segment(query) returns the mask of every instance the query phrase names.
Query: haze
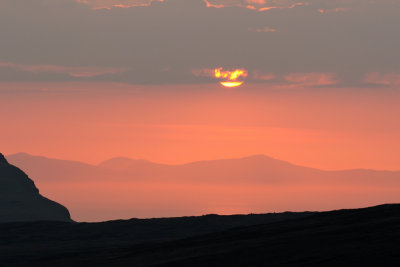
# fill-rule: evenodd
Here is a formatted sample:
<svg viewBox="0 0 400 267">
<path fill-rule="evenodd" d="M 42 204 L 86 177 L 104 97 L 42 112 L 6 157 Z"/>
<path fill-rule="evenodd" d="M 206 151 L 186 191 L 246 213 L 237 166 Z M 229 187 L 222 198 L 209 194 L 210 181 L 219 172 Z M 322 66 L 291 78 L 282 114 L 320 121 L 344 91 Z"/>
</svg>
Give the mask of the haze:
<svg viewBox="0 0 400 267">
<path fill-rule="evenodd" d="M 400 0 L 367 1 L 363 0 L 278 0 L 274 1 L 244 0 L 0 0 L 0 149 L 7 157 L 22 152 L 35 156 L 76 161 L 95 167 L 103 161 L 118 157 L 147 160 L 158 164 L 177 165 L 204 160 L 243 158 L 262 155 L 321 170 L 362 169 L 400 171 L 400 53 Z M 92 220 L 133 216 L 190 215 L 205 212 L 247 212 L 286 208 L 294 210 L 357 207 L 398 200 L 397 184 L 388 184 L 382 180 L 372 186 L 360 183 L 334 191 L 325 183 L 320 191 L 306 187 L 287 187 L 283 191 L 259 188 L 250 182 L 239 187 L 226 183 L 219 190 L 212 185 L 171 183 L 164 185 L 136 185 L 149 195 L 134 198 L 124 191 L 133 188 L 123 183 L 116 185 L 102 183 L 103 189 L 115 188 L 106 194 L 98 187 L 94 192 L 85 179 L 96 179 L 97 172 L 87 177 L 79 172 L 82 183 L 69 182 L 54 183 L 62 174 L 47 171 L 44 165 L 42 172 L 34 172 L 26 161 L 22 166 L 51 198 L 67 205 L 80 218 Z M 108 202 L 120 193 L 126 197 L 126 203 L 163 203 L 163 197 L 152 200 L 156 196 L 177 197 L 170 207 L 177 210 L 129 211 L 113 214 L 111 210 L 125 207 L 124 200 L 110 206 L 111 211 L 94 213 L 89 219 L 79 207 L 83 203 L 89 207 L 104 194 L 109 196 Z M 269 202 L 233 201 L 238 193 L 244 197 L 270 195 Z M 192 194 L 196 195 L 199 202 L 179 209 L 175 206 L 186 201 Z M 286 202 L 277 196 L 298 195 L 297 202 Z M 85 190 L 92 193 L 93 203 L 84 202 Z M 328 194 L 332 202 L 311 204 Z M 218 178 L 225 172 L 208 170 L 210 177 Z M 75 188 L 80 188 L 81 196 L 75 199 L 69 192 L 75 192 Z M 52 183 L 43 183 L 43 176 L 54 176 Z M 227 201 L 219 207 L 207 204 L 216 202 Z M 222 87 L 223 82 L 240 87 Z M 169 194 L 162 191 L 163 186 L 170 189 Z M 254 176 L 262 174 L 249 169 Z M 174 175 L 166 174 L 167 181 Z M 270 178 L 268 172 L 261 173 Z"/>
</svg>

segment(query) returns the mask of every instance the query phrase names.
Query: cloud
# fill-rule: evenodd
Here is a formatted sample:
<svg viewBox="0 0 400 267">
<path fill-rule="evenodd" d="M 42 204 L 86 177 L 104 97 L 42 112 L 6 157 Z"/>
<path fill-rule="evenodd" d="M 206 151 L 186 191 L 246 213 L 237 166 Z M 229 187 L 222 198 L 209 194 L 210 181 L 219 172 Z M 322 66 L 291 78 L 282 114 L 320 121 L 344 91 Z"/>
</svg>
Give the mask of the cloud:
<svg viewBox="0 0 400 267">
<path fill-rule="evenodd" d="M 249 28 L 249 31 L 257 32 L 261 33 L 259 32 L 265 32 L 269 33 L 272 32 L 276 32 L 277 30 L 273 28 L 266 26 L 267 27 L 257 28 Z"/>
<path fill-rule="evenodd" d="M 0 68 L 6 68 L 18 71 L 27 72 L 34 74 L 49 73 L 66 74 L 72 77 L 81 78 L 89 78 L 109 74 L 115 74 L 124 72 L 128 69 L 120 68 L 114 68 L 92 67 L 72 67 L 52 65 L 38 64 L 40 65 L 30 65 L 18 64 L 10 62 L 0 62 Z"/>
<path fill-rule="evenodd" d="M 273 73 L 264 73 L 260 71 L 254 71 L 252 75 L 252 79 L 255 81 L 271 81 L 277 78 L 275 74 Z"/>
<path fill-rule="evenodd" d="M 400 2 L 388 0 L 377 1 L 345 0 L 308 0 L 304 1 L 282 0 L 267 1 L 223 0 L 211 0 L 207 2 L 227 8 L 209 8 L 203 0 L 167 0 L 163 1 L 127 0 L 80 0 L 78 4 L 75 0 L 5 0 L 0 2 L 0 61 L 4 63 L 0 70 L 1 79 L 26 80 L 75 80 L 84 77 L 96 81 L 121 82 L 135 84 L 168 84 L 206 83 L 214 80 L 205 75 L 194 75 L 192 71 L 223 67 L 227 69 L 243 68 L 249 71 L 248 81 L 295 83 L 303 78 L 304 83 L 331 84 L 335 81 L 354 85 L 363 83 L 365 73 L 400 73 L 400 55 L 397 50 L 400 45 L 400 16 Z M 333 11 L 324 16 L 318 10 L 336 10 L 336 8 L 346 8 L 347 12 Z M 267 12 L 254 12 L 249 5 L 259 9 L 274 6 Z M 315 73 L 336 74 L 318 77 Z M 301 1 L 305 5 L 288 8 Z M 97 8 L 110 8 L 105 10 L 91 10 Z M 133 8 L 111 8 L 121 6 Z M 308 74 L 305 78 L 297 74 Z"/>
<path fill-rule="evenodd" d="M 325 86 L 334 85 L 338 83 L 336 76 L 336 74 L 332 73 L 293 73 L 285 76 L 284 79 L 288 82 L 294 84 L 299 84 L 309 86 Z"/>
<path fill-rule="evenodd" d="M 308 3 L 299 2 L 291 0 L 268 1 L 264 0 L 198 0 L 204 2 L 206 7 L 213 8 L 240 7 L 261 11 L 265 11 L 273 9 L 288 8 L 293 8 L 297 6 L 307 5 Z M 95 10 L 102 9 L 122 8 L 139 7 L 149 6 L 156 2 L 164 2 L 169 0 L 74 0 L 78 3 L 87 5 Z"/>
<path fill-rule="evenodd" d="M 205 77 L 214 78 L 215 76 L 215 68 L 211 69 L 212 68 L 204 68 L 202 69 L 196 69 L 192 70 L 192 74 L 197 77 Z"/>
<path fill-rule="evenodd" d="M 122 8 L 126 8 L 142 6 L 149 6 L 154 2 L 162 2 L 165 0 L 74 0 L 78 3 L 87 5 L 93 9 L 96 10 L 101 9 Z"/>
<path fill-rule="evenodd" d="M 271 1 L 263 0 L 204 0 L 207 7 L 219 8 L 232 7 L 241 7 L 253 10 L 260 11 L 267 11 L 273 9 L 293 8 L 299 6 L 308 5 L 308 2 L 301 2 L 290 0 Z"/>
<path fill-rule="evenodd" d="M 400 84 L 400 73 L 386 73 L 372 72 L 366 74 L 364 80 L 362 80 L 366 83 L 375 85 L 394 86 L 399 86 Z"/>
<path fill-rule="evenodd" d="M 342 12 L 346 12 L 350 10 L 350 8 L 338 7 L 334 8 L 324 9 L 319 9 L 318 11 L 323 14 L 332 13 Z"/>
</svg>

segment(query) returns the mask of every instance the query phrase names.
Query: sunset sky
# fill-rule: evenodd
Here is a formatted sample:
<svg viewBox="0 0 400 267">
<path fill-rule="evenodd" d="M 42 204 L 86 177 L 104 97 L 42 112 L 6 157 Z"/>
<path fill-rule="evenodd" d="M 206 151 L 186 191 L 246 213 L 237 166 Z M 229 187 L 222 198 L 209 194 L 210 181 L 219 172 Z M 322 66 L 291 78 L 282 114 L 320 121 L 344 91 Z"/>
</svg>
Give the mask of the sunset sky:
<svg viewBox="0 0 400 267">
<path fill-rule="evenodd" d="M 359 168 L 400 170 L 400 1 L 396 0 L 207 0 L 0 0 L 0 152 L 7 155 L 19 152 L 97 164 L 109 158 L 120 156 L 145 159 L 159 163 L 176 164 L 208 159 L 234 158 L 262 154 L 301 165 L 329 170 Z M 226 70 L 244 69 L 246 74 L 239 77 L 243 85 L 232 88 L 223 87 L 213 71 L 219 68 Z"/>
</svg>

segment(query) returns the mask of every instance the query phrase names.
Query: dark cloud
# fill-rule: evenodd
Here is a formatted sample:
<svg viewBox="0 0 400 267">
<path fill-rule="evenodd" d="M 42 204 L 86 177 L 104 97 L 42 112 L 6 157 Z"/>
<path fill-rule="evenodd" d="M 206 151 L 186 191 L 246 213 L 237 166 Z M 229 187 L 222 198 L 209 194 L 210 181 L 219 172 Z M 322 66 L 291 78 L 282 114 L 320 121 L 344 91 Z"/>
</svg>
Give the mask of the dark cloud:
<svg viewBox="0 0 400 267">
<path fill-rule="evenodd" d="M 89 1 L 86 5 L 72 0 L 1 0 L 0 5 L 0 61 L 20 66 L 56 66 L 60 71 L 33 72 L 26 68 L 0 66 L 0 80 L 78 80 L 83 79 L 146 84 L 153 83 L 190 83 L 209 82 L 212 78 L 193 75 L 193 70 L 220 67 L 232 68 L 239 67 L 249 70 L 249 79 L 255 79 L 255 73 L 262 73 L 282 79 L 303 73 L 311 80 L 318 75 L 335 75 L 335 82 L 355 84 L 365 80 L 367 73 L 380 73 L 382 77 L 389 77 L 384 73 L 400 73 L 400 31 L 399 2 L 386 0 L 376 1 L 347 0 L 317 1 L 272 1 L 275 5 L 281 7 L 262 12 L 244 7 L 252 1 L 207 1 L 214 4 L 228 6 L 224 8 L 207 7 L 203 0 L 176 0 L 154 1 L 148 6 L 139 5 L 129 8 L 94 9 L 96 3 L 103 6 L 109 2 L 131 5 L 145 1 Z M 103 70 L 125 70 L 104 72 L 90 77 L 77 77 L 70 74 L 73 69 L 84 70 L 92 68 Z M 258 8 L 272 5 L 268 2 L 256 1 L 252 4 Z M 303 4 L 287 8 L 299 2 Z M 271 82 L 270 78 L 260 81 Z"/>
</svg>

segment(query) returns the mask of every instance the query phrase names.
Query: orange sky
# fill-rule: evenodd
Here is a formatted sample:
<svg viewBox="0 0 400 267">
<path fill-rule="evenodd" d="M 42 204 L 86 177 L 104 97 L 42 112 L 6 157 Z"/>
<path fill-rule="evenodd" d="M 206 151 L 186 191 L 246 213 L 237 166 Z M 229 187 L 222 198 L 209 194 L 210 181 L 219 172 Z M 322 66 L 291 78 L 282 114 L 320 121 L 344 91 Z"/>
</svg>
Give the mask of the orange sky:
<svg viewBox="0 0 400 267">
<path fill-rule="evenodd" d="M 54 158 L 97 164 L 113 157 L 127 157 L 167 164 L 179 164 L 202 160 L 238 158 L 262 154 L 299 165 L 329 170 L 364 168 L 382 170 L 400 170 L 400 52 L 400 8 L 399 1 L 287 0 L 68 0 L 0 1 L 0 152 L 6 155 L 22 152 Z M 129 182 L 117 181 L 114 173 L 104 181 L 98 180 L 98 173 L 73 175 L 69 166 L 65 171 L 31 162 L 20 166 L 36 183 L 42 194 L 67 206 L 77 220 L 96 220 L 139 217 L 178 216 L 211 213 L 238 213 L 314 209 L 352 208 L 398 201 L 399 192 L 397 182 L 386 186 L 379 176 L 379 186 L 364 184 L 365 180 L 355 186 L 316 184 L 281 187 L 260 186 L 249 183 L 248 177 L 260 175 L 252 165 L 244 165 L 243 186 L 226 183 L 222 185 L 169 183 L 163 170 L 159 177 L 164 183 L 138 183 L 142 177 L 129 174 Z M 216 172 L 205 168 L 203 177 L 222 177 L 226 170 Z M 262 173 L 263 177 L 274 177 L 268 170 Z M 184 177 L 192 177 L 200 171 L 195 170 Z M 60 173 L 68 175 L 63 183 Z M 288 175 L 300 179 L 297 172 Z M 38 172 L 31 172 L 34 166 Z"/>
<path fill-rule="evenodd" d="M 326 169 L 366 168 L 400 170 L 400 140 L 399 107 L 400 94 L 392 88 L 317 88 L 310 89 L 263 84 L 247 84 L 233 90 L 226 90 L 217 84 L 195 85 L 140 86 L 109 83 L 4 83 L 0 83 L 0 117 L 2 128 L 0 132 L 0 152 L 7 154 L 25 152 L 37 155 L 95 163 L 117 156 L 148 159 L 155 162 L 174 164 L 206 159 L 232 158 L 258 154 L 263 154 L 302 165 Z"/>
</svg>

